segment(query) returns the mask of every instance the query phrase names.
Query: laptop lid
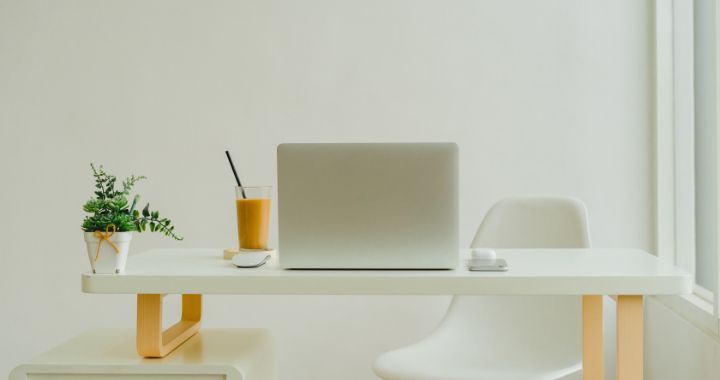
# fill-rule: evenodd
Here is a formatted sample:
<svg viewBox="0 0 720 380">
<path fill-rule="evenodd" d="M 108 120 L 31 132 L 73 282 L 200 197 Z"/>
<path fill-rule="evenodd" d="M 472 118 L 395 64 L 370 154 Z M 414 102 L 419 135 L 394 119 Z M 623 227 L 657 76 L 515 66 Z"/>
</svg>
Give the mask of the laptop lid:
<svg viewBox="0 0 720 380">
<path fill-rule="evenodd" d="M 279 247 L 280 265 L 285 268 L 419 268 L 436 269 L 455 268 L 458 259 L 458 146 L 453 143 L 360 143 L 356 144 L 280 144 L 277 150 L 278 167 Z"/>
</svg>

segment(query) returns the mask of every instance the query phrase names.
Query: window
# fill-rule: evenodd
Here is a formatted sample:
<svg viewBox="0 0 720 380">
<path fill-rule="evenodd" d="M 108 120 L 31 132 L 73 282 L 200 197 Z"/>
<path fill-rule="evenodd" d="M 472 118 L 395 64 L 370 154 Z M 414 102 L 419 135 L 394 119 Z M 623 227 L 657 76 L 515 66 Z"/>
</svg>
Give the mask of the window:
<svg viewBox="0 0 720 380">
<path fill-rule="evenodd" d="M 712 268 L 717 268 L 717 240 L 718 236 L 717 211 L 718 190 L 717 185 L 717 147 L 716 88 L 716 70 L 714 17 L 715 19 L 714 0 L 695 0 L 694 5 L 694 101 L 695 140 L 694 144 L 695 168 L 695 220 L 696 250 L 695 271 L 697 284 L 712 294 L 717 274 Z"/>
<path fill-rule="evenodd" d="M 691 2 L 676 0 L 656 0 L 656 7 L 656 213 L 656 250 L 659 256 L 694 274 L 696 283 L 694 295 L 681 297 L 658 297 L 661 301 L 707 332 L 720 336 L 720 279 L 720 263 L 718 252 L 720 238 L 719 207 L 720 201 L 718 140 L 718 58 L 719 26 L 718 7 L 714 0 L 698 0 Z"/>
</svg>

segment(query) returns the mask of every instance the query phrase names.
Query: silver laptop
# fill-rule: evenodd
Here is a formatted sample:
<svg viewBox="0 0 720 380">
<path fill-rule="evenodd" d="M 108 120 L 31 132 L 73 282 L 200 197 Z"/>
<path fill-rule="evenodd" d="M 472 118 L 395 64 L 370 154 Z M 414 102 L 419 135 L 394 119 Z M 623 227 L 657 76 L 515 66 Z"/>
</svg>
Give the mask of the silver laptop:
<svg viewBox="0 0 720 380">
<path fill-rule="evenodd" d="M 277 149 L 278 168 L 279 248 L 280 265 L 284 268 L 395 269 L 448 269 L 456 267 L 458 260 L 458 146 L 454 143 L 362 143 L 358 144 L 280 144 Z"/>
</svg>

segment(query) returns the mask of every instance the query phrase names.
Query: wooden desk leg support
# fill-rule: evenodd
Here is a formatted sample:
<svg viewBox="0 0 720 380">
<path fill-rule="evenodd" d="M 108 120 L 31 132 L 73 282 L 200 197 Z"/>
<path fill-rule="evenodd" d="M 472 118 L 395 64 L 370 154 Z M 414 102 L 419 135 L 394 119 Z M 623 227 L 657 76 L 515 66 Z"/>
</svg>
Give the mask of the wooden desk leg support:
<svg viewBox="0 0 720 380">
<path fill-rule="evenodd" d="M 582 331 L 583 349 L 582 347 L 583 380 L 604 380 L 603 320 L 603 296 L 599 295 L 587 295 L 582 297 L 583 332 Z"/>
<path fill-rule="evenodd" d="M 167 355 L 200 330 L 202 302 L 202 295 L 196 294 L 182 294 L 182 315 L 180 321 L 163 332 L 162 325 L 162 299 L 164 295 L 158 294 L 137 294 L 137 319 L 136 338 L 138 354 L 144 357 L 160 358 Z"/>
<path fill-rule="evenodd" d="M 643 296 L 635 295 L 617 296 L 617 380 L 643 380 Z M 582 307 L 583 323 L 583 380 L 603 380 L 603 300 L 602 296 L 591 295 L 583 297 Z"/>
<path fill-rule="evenodd" d="M 617 380 L 639 380 L 643 379 L 643 327 L 643 320 L 644 316 L 643 309 L 643 296 L 637 295 L 617 296 Z"/>
</svg>

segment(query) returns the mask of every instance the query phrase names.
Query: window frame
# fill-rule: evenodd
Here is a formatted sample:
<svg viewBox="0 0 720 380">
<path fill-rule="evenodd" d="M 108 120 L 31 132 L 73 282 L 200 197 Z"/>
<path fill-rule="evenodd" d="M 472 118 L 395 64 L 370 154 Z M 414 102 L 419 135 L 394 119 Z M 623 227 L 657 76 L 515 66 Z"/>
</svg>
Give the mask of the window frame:
<svg viewBox="0 0 720 380">
<path fill-rule="evenodd" d="M 656 0 L 654 4 L 655 22 L 655 175 L 655 237 L 655 253 L 662 259 L 678 266 L 695 275 L 696 249 L 695 245 L 694 102 L 694 39 L 693 2 L 678 0 Z M 707 333 L 720 337 L 720 259 L 713 269 L 715 281 L 709 297 L 708 291 L 695 285 L 693 295 L 656 297 L 661 302 Z M 718 52 L 720 7 L 715 3 L 714 32 L 716 62 L 720 63 Z M 719 96 L 715 95 L 716 110 L 720 110 Z M 720 147 L 720 133 L 716 133 L 716 144 Z M 720 170 L 719 153 L 715 159 Z M 717 220 L 720 210 L 715 210 Z M 716 175 L 716 181 L 720 181 L 720 175 Z M 720 232 L 714 239 L 720 239 Z M 716 80 L 718 71 L 716 63 Z"/>
</svg>

